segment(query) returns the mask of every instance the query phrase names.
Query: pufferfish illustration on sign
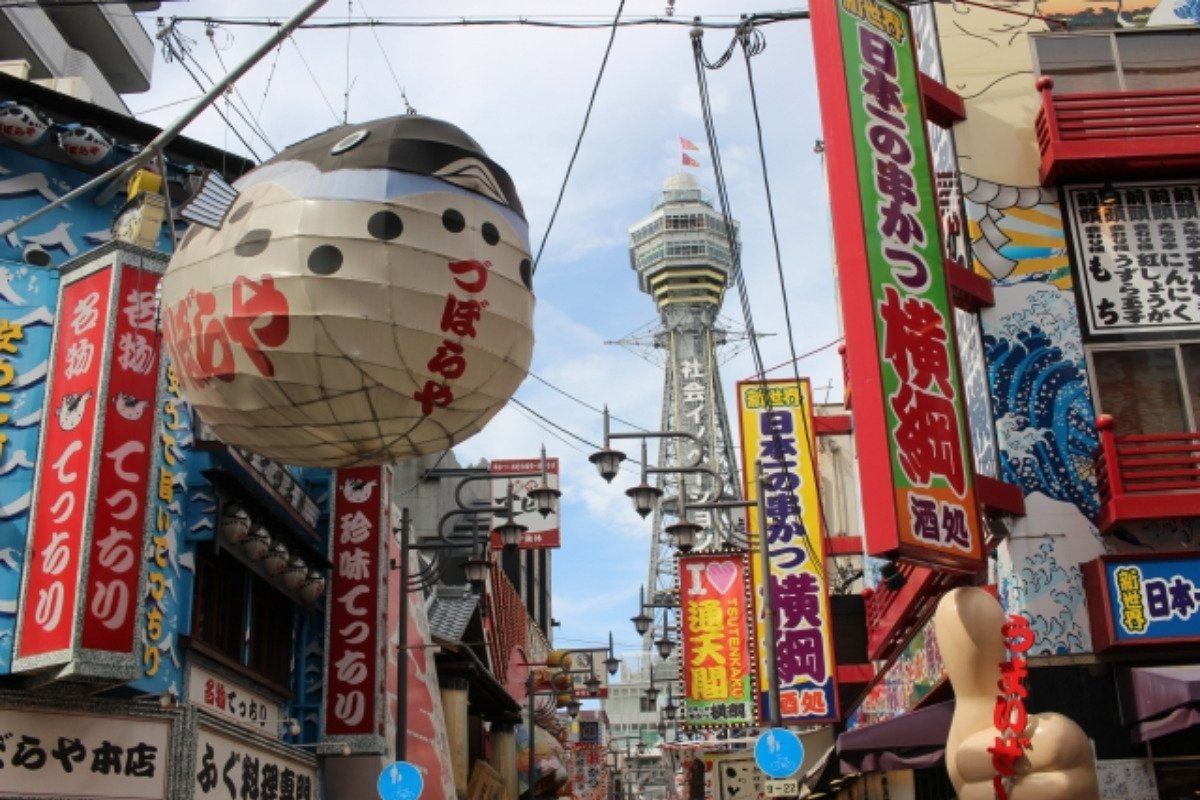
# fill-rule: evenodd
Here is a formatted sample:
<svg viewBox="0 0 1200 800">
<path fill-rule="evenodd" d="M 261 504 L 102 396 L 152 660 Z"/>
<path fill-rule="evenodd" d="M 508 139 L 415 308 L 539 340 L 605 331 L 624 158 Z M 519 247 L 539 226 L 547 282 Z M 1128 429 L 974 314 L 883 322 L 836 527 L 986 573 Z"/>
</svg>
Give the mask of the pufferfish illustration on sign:
<svg viewBox="0 0 1200 800">
<path fill-rule="evenodd" d="M 448 448 L 479 431 L 507 402 L 526 375 L 532 355 L 532 268 L 526 219 L 510 177 L 470 136 L 448 122 L 408 115 L 332 129 L 292 146 L 237 181 L 230 211 L 214 214 L 218 229 L 193 224 L 185 234 L 162 282 L 164 340 L 186 398 L 221 440 L 287 464 L 333 468 L 390 463 Z"/>
</svg>

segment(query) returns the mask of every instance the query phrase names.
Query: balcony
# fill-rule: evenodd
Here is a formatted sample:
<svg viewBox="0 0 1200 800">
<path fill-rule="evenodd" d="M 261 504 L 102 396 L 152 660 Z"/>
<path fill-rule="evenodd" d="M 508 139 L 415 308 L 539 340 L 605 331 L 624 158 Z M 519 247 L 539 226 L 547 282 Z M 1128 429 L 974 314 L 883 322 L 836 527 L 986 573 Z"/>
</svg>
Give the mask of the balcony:
<svg viewBox="0 0 1200 800">
<path fill-rule="evenodd" d="M 1140 177 L 1157 177 L 1200 166 L 1200 89 L 1173 89 L 1075 94 L 1053 94 L 1053 78 L 1042 76 L 1037 82 L 1042 104 L 1035 123 L 1041 157 L 1039 176 L 1042 184 L 1047 186 L 1071 179 L 1111 179 L 1135 174 Z"/>
<path fill-rule="evenodd" d="M 897 563 L 898 573 L 904 579 L 894 578 L 890 587 L 885 581 L 869 593 L 864 592 L 867 633 L 867 657 L 872 661 L 887 660 L 909 639 L 919 626 L 925 622 L 933 611 L 939 598 L 944 592 L 966 580 L 965 576 L 906 563 Z"/>
<path fill-rule="evenodd" d="M 1109 533 L 1120 524 L 1200 515 L 1200 433 L 1153 434 L 1117 436 L 1112 416 L 1101 415 L 1096 422 L 1101 444 L 1093 456 L 1100 502 L 1097 524 L 1101 534 Z"/>
</svg>

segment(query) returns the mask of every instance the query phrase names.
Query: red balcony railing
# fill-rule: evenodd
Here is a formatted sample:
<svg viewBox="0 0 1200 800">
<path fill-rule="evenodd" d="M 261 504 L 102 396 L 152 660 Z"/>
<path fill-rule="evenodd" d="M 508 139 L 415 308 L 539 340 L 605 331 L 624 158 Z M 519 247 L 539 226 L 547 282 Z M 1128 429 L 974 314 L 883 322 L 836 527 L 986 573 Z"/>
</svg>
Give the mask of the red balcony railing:
<svg viewBox="0 0 1200 800">
<path fill-rule="evenodd" d="M 1135 174 L 1143 177 L 1169 175 L 1181 169 L 1200 165 L 1200 89 L 1189 89 L 1083 94 L 1053 94 L 1053 80 L 1042 76 L 1037 82 L 1042 104 L 1035 123 L 1041 157 L 1040 178 L 1043 185 L 1050 185 L 1069 178 L 1107 178 Z"/>
<path fill-rule="evenodd" d="M 864 592 L 866 621 L 868 637 L 867 656 L 872 661 L 887 660 L 909 639 L 919 625 L 928 618 L 942 593 L 965 580 L 965 576 L 900 562 L 898 570 L 905 580 L 895 590 L 882 583 L 868 594 Z"/>
<path fill-rule="evenodd" d="M 1107 533 L 1119 524 L 1139 521 L 1200 516 L 1200 433 L 1183 433 L 1117 436 L 1112 416 L 1102 415 L 1096 420 L 1101 442 L 1094 456 L 1095 472 L 1099 491 L 1100 509 L 1098 524 L 1101 533 Z"/>
</svg>

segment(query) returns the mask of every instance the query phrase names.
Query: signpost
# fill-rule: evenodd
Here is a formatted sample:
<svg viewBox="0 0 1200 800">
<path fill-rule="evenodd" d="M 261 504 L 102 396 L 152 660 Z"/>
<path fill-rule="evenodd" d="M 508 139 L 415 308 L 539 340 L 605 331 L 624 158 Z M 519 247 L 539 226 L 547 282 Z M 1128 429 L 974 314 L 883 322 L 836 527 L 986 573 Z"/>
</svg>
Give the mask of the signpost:
<svg viewBox="0 0 1200 800">
<path fill-rule="evenodd" d="M 804 756 L 804 747 L 797 735 L 785 728 L 772 728 L 761 734 L 755 746 L 755 760 L 757 765 L 769 778 L 782 779 L 793 775 L 801 766 Z M 796 795 L 798 791 L 788 791 L 772 792 L 770 786 L 785 783 L 795 784 L 799 781 L 768 781 L 766 793 L 771 796 Z"/>
<path fill-rule="evenodd" d="M 799 795 L 799 790 L 800 782 L 798 778 L 788 778 L 790 779 L 775 780 L 769 779 L 764 782 L 764 792 L 767 797 L 795 797 Z"/>
<path fill-rule="evenodd" d="M 404 761 L 398 761 L 383 770 L 378 780 L 377 789 L 382 800 L 418 800 L 423 790 L 423 779 L 417 768 L 411 763 Z"/>
</svg>

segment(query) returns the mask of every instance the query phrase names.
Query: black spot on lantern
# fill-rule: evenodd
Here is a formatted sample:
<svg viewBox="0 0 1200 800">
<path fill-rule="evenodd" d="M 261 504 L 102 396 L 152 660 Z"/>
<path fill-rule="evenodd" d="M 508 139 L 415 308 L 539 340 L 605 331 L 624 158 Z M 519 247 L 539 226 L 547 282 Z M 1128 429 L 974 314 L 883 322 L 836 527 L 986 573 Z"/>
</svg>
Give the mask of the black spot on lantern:
<svg viewBox="0 0 1200 800">
<path fill-rule="evenodd" d="M 532 291 L 532 279 L 533 275 L 532 262 L 528 259 L 522 259 L 519 266 L 520 276 L 522 281 L 526 288 Z"/>
<path fill-rule="evenodd" d="M 462 213 L 455 209 L 447 209 L 442 216 L 442 223 L 446 230 L 453 233 L 461 232 L 465 227 L 465 219 Z"/>
<path fill-rule="evenodd" d="M 481 231 L 483 239 L 488 245 L 495 246 L 500 241 L 500 235 L 498 230 L 495 225 L 489 222 L 485 222 L 482 227 Z"/>
<path fill-rule="evenodd" d="M 338 247 L 331 245 L 320 245 L 311 252 L 308 259 L 308 269 L 316 275 L 330 275 L 336 273 L 343 264 L 343 255 Z"/>
<path fill-rule="evenodd" d="M 240 239 L 234 249 L 235 255 L 243 257 L 253 257 L 259 255 L 266 250 L 271 238 L 271 231 L 266 229 L 253 229 Z"/>
<path fill-rule="evenodd" d="M 378 211 L 369 218 L 367 227 L 370 235 L 376 239 L 389 241 L 400 236 L 403 231 L 403 224 L 401 218 L 392 211 Z"/>
<path fill-rule="evenodd" d="M 246 202 L 239 206 L 231 215 L 228 221 L 231 223 L 236 223 L 243 219 L 250 211 L 253 205 L 253 202 Z"/>
</svg>

